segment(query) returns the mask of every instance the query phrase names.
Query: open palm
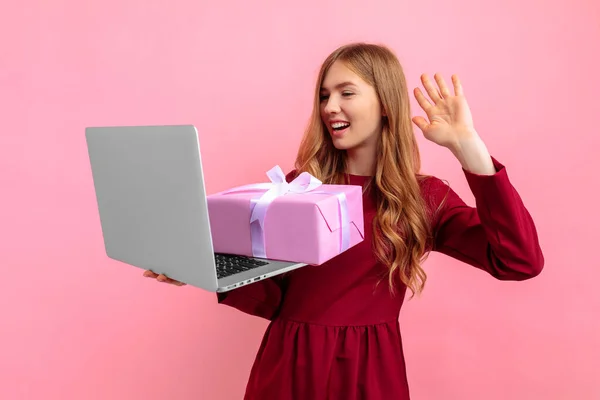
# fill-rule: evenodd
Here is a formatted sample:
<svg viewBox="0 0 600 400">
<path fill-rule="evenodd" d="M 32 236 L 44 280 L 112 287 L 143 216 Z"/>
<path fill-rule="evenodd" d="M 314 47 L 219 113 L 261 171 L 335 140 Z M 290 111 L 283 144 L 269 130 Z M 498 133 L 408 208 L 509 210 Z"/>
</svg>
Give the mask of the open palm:
<svg viewBox="0 0 600 400">
<path fill-rule="evenodd" d="M 418 87 L 414 91 L 415 98 L 428 117 L 429 121 L 420 115 L 411 119 L 421 129 L 426 139 L 445 147 L 455 144 L 464 138 L 471 135 L 474 131 L 472 115 L 463 92 L 462 86 L 457 75 L 451 75 L 454 88 L 454 94 L 452 94 L 440 74 L 435 74 L 435 79 L 437 83 L 437 88 L 427 75 L 423 73 L 421 80 L 427 92 L 429 100 Z"/>
</svg>

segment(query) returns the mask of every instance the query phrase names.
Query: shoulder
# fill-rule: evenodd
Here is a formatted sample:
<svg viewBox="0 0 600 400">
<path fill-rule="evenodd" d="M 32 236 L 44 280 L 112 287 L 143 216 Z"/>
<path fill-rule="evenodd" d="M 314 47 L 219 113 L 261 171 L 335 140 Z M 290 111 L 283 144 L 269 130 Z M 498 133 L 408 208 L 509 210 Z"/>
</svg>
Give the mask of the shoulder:
<svg viewBox="0 0 600 400">
<path fill-rule="evenodd" d="M 447 210 L 451 209 L 458 204 L 460 200 L 447 181 L 443 180 L 438 177 L 429 175 L 420 175 L 418 178 L 422 198 L 425 204 L 426 211 L 435 230 L 440 220 Z"/>
<path fill-rule="evenodd" d="M 426 201 L 430 200 L 431 201 L 437 202 L 436 200 L 447 195 L 451 190 L 450 186 L 447 181 L 441 179 L 435 176 L 431 175 L 418 175 L 417 178 L 420 188 L 421 194 Z"/>
</svg>

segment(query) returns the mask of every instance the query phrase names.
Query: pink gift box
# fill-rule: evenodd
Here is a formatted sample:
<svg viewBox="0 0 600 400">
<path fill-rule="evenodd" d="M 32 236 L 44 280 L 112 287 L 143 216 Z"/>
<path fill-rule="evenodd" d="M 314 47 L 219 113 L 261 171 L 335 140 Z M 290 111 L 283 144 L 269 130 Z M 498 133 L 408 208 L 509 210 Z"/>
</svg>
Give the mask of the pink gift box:
<svg viewBox="0 0 600 400">
<path fill-rule="evenodd" d="M 317 265 L 324 263 L 342 252 L 364 240 L 364 227 L 362 193 L 362 187 L 351 185 L 324 185 L 320 185 L 313 190 L 302 193 L 289 192 L 277 197 L 266 206 L 262 235 L 266 258 Z M 247 188 L 248 185 L 208 196 L 208 207 L 214 252 L 259 257 L 253 249 L 253 231 L 256 239 L 257 220 L 251 224 L 252 204 L 268 190 Z M 345 242 L 342 241 L 342 218 L 340 198 L 345 198 L 348 222 L 345 229 Z"/>
</svg>

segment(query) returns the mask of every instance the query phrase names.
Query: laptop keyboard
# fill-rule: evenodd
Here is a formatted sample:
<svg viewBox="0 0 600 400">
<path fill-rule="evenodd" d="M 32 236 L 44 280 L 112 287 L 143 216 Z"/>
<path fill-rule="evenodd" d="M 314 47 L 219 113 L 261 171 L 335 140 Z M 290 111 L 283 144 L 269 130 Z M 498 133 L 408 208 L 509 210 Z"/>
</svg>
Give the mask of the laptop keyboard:
<svg viewBox="0 0 600 400">
<path fill-rule="evenodd" d="M 246 256 L 223 254 L 215 254 L 217 274 L 218 279 L 242 272 L 268 264 L 268 262 L 251 258 Z"/>
</svg>

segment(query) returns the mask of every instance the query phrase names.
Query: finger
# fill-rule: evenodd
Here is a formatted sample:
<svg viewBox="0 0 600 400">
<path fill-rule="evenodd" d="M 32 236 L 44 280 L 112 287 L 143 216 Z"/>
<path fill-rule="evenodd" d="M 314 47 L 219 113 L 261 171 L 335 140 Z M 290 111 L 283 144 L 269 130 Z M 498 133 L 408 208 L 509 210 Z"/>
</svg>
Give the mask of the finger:
<svg viewBox="0 0 600 400">
<path fill-rule="evenodd" d="M 418 103 L 425 112 L 428 112 L 433 106 L 428 99 L 427 99 L 419 88 L 415 88 L 414 93 L 415 97 Z"/>
<path fill-rule="evenodd" d="M 460 96 L 464 95 L 462 84 L 460 81 L 459 77 L 455 74 L 453 75 L 452 76 L 452 80 L 453 82 L 455 95 Z"/>
<path fill-rule="evenodd" d="M 434 103 L 436 103 L 441 100 L 441 96 L 438 90 L 433 83 L 426 74 L 422 74 L 421 76 L 421 80 L 427 92 Z"/>
<path fill-rule="evenodd" d="M 419 116 L 412 118 L 412 120 L 419 129 L 424 132 L 429 124 L 425 118 L 420 116 Z"/>
<path fill-rule="evenodd" d="M 447 97 L 451 96 L 451 93 L 445 81 L 441 75 L 442 74 L 436 73 L 435 75 L 435 79 L 438 85 L 439 89 L 439 91 L 442 97 Z"/>
<path fill-rule="evenodd" d="M 145 277 L 156 278 L 158 275 L 150 270 L 146 270 L 148 271 L 144 271 L 143 276 Z"/>
<path fill-rule="evenodd" d="M 158 281 L 170 284 L 172 284 L 177 286 L 181 286 L 185 285 L 183 283 L 170 278 L 163 274 L 159 274 L 157 278 Z"/>
</svg>

